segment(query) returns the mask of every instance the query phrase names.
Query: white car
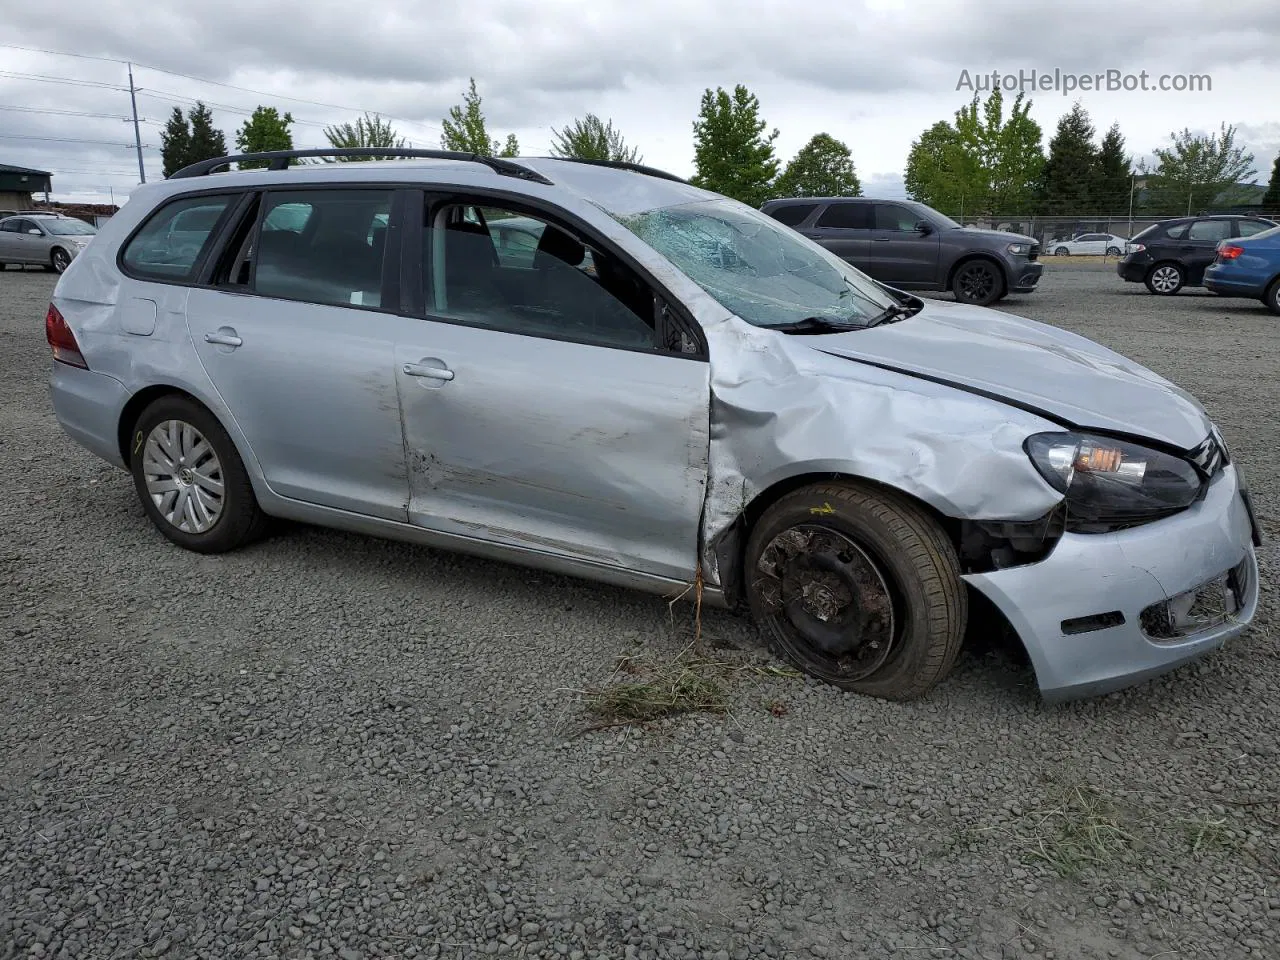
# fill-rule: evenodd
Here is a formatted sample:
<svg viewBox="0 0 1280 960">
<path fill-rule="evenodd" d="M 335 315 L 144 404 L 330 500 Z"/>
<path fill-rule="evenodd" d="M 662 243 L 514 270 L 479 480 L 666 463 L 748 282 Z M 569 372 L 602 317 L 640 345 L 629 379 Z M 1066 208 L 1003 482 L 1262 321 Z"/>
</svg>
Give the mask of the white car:
<svg viewBox="0 0 1280 960">
<path fill-rule="evenodd" d="M 1082 233 L 1064 241 L 1054 241 L 1049 245 L 1055 255 L 1104 255 L 1118 257 L 1126 250 L 1129 239 L 1106 233 Z"/>
</svg>

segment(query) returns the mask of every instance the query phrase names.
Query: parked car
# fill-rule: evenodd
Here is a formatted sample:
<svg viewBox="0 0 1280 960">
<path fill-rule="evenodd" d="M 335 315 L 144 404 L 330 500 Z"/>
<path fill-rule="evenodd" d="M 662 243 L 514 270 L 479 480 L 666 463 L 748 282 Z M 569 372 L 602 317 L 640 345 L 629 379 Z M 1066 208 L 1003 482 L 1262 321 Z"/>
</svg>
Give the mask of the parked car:
<svg viewBox="0 0 1280 960">
<path fill-rule="evenodd" d="M 1158 223 L 1140 232 L 1130 241 L 1128 251 L 1116 266 L 1117 273 L 1124 281 L 1144 283 L 1150 292 L 1157 295 L 1174 295 L 1185 287 L 1202 286 L 1205 270 L 1215 259 L 1217 247 L 1221 241 L 1250 236 L 1278 226 L 1275 222 L 1261 218 L 1236 215 L 1209 216 L 1176 218 Z"/>
<path fill-rule="evenodd" d="M 1273 313 L 1280 314 L 1280 226 L 1253 235 L 1219 243 L 1214 262 L 1205 270 L 1204 286 L 1218 295 L 1260 299 Z"/>
<path fill-rule="evenodd" d="M 812 239 L 874 279 L 903 290 L 951 290 L 959 302 L 986 306 L 1012 293 L 1030 293 L 1035 289 L 1044 267 L 1038 260 L 1040 245 L 1034 238 L 1006 232 L 965 227 L 930 207 L 914 201 L 888 201 L 859 198 L 789 198 L 766 201 L 761 211 Z"/>
<path fill-rule="evenodd" d="M 695 582 L 707 604 L 747 607 L 777 650 L 813 677 L 869 696 L 919 698 L 951 671 L 965 634 L 972 594 L 985 597 L 1023 641 L 1046 699 L 1098 694 L 1153 676 L 1212 651 L 1248 626 L 1258 605 L 1257 530 L 1241 470 L 1199 402 L 1169 382 L 1102 346 L 1044 323 L 892 290 L 763 212 L 641 166 L 554 159 L 463 158 L 443 151 L 396 150 L 412 160 L 283 167 L 287 160 L 334 151 L 290 151 L 202 162 L 140 188 L 58 281 L 46 318 L 54 412 L 69 437 L 130 474 L 145 513 L 170 542 L 200 553 L 228 552 L 261 536 L 272 516 L 408 540 L 677 596 Z M 220 206 L 197 252 L 183 261 L 151 259 L 152 242 L 189 209 Z M 530 264 L 503 264 L 490 225 L 514 215 L 542 223 Z M 306 207 L 302 230 L 262 230 L 275 208 Z M 212 172 L 240 159 L 267 160 L 282 168 Z M 388 216 L 384 240 L 370 241 L 371 225 Z M 590 252 L 597 275 L 577 269 Z"/>
<path fill-rule="evenodd" d="M 77 218 L 48 214 L 26 214 L 0 220 L 0 270 L 8 264 L 37 265 L 61 274 L 97 232 L 95 227 Z"/>
<path fill-rule="evenodd" d="M 1121 255 L 1129 242 L 1127 238 L 1107 233 L 1082 233 L 1066 240 L 1054 240 L 1050 247 L 1055 255 L 1103 255 L 1117 257 Z"/>
</svg>

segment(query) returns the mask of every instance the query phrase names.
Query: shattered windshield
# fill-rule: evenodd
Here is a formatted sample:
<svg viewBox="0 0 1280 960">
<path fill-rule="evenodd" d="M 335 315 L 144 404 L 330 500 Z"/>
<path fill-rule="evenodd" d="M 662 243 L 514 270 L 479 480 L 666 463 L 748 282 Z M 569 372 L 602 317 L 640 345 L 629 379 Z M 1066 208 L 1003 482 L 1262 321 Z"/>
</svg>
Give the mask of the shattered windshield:
<svg viewBox="0 0 1280 960">
<path fill-rule="evenodd" d="M 705 200 L 662 207 L 637 214 L 617 216 L 620 222 L 677 267 L 724 307 L 752 325 L 767 327 L 785 326 L 816 318 L 843 324 L 865 325 L 896 303 L 881 287 L 840 259 L 769 216 L 729 200 Z"/>
</svg>

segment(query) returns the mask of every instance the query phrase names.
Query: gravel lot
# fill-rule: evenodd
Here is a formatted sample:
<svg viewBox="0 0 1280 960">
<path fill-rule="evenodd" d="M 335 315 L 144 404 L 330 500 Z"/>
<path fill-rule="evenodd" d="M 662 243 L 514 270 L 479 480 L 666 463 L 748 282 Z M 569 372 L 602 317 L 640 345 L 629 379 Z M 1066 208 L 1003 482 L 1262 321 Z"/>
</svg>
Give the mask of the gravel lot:
<svg viewBox="0 0 1280 960">
<path fill-rule="evenodd" d="M 644 596 L 392 543 L 295 526 L 240 554 L 205 558 L 170 547 L 145 519 L 127 476 L 100 463 L 61 434 L 50 409 L 42 318 L 55 278 L 32 271 L 0 274 L 0 639 L 0 957 L 175 957 L 673 957 L 1274 958 L 1280 942 L 1280 657 L 1276 581 L 1280 538 L 1280 322 L 1257 304 L 1193 292 L 1159 301 L 1102 267 L 1052 264 L 1039 291 L 1007 308 L 1099 339 L 1192 389 L 1213 413 L 1247 470 L 1266 533 L 1263 605 L 1255 629 L 1220 654 L 1168 678 L 1100 700 L 1045 707 L 1023 667 L 997 654 L 971 655 L 928 701 L 904 707 L 847 695 L 762 669 L 773 663 L 743 619 L 707 613 L 703 639 L 722 660 L 731 711 L 591 731 L 582 691 L 607 682 L 621 657 L 667 662 L 690 645 L 691 612 Z"/>
</svg>

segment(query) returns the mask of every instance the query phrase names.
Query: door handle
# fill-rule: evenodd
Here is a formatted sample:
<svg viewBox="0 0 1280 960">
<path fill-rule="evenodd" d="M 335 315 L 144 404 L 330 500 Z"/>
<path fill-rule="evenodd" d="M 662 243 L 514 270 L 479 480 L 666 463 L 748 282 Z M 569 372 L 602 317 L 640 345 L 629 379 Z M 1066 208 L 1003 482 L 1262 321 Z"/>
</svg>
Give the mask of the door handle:
<svg viewBox="0 0 1280 960">
<path fill-rule="evenodd" d="M 242 345 L 242 339 L 233 332 L 224 332 L 220 331 L 215 333 L 206 333 L 204 338 L 207 343 L 235 347 Z"/>
<path fill-rule="evenodd" d="M 891 238 L 885 237 L 876 237 L 872 239 L 876 242 L 890 242 Z"/>
<path fill-rule="evenodd" d="M 451 381 L 454 377 L 454 372 L 446 367 L 436 367 L 423 364 L 405 363 L 402 368 L 404 373 L 409 376 L 429 378 L 444 381 Z"/>
</svg>

